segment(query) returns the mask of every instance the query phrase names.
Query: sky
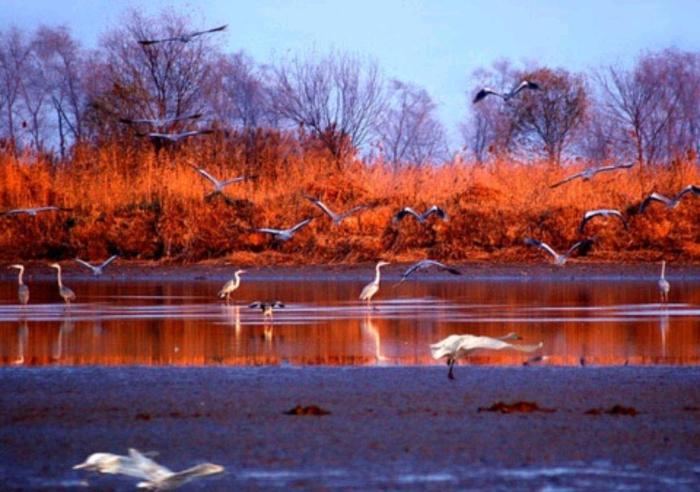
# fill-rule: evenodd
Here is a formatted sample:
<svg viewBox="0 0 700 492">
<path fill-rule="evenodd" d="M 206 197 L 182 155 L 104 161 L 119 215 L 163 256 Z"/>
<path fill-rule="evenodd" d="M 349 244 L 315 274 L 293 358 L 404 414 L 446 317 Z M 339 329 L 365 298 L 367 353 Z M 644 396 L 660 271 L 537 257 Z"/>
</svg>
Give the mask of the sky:
<svg viewBox="0 0 700 492">
<path fill-rule="evenodd" d="M 168 6 L 193 16 L 196 27 L 229 26 L 221 41 L 227 51 L 244 51 L 261 63 L 270 63 L 289 54 L 302 54 L 330 49 L 347 51 L 374 59 L 388 78 L 403 80 L 427 89 L 439 107 L 439 114 L 453 141 L 458 133 L 458 123 L 467 115 L 468 95 L 474 92 L 470 79 L 473 71 L 501 59 L 508 59 L 515 63 L 534 62 L 539 65 L 583 71 L 613 64 L 630 65 L 641 52 L 674 47 L 684 50 L 700 51 L 700 0 L 581 0 L 531 0 L 527 2 L 515 0 L 356 0 L 351 2 L 340 0 L 210 0 L 204 1 L 144 0 L 0 0 L 0 26 L 14 25 L 31 31 L 40 25 L 65 25 L 88 48 L 96 47 L 102 33 L 118 23 L 126 10 L 135 6 L 153 14 Z"/>
</svg>

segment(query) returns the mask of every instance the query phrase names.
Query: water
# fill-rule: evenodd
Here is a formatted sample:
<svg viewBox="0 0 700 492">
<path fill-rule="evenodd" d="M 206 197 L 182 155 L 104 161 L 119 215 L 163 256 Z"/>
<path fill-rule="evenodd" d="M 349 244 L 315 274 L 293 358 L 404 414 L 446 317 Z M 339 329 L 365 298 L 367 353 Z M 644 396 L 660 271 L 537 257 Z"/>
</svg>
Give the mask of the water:
<svg viewBox="0 0 700 492">
<path fill-rule="evenodd" d="M 365 281 L 244 281 L 230 306 L 217 301 L 215 296 L 222 282 L 191 281 L 133 282 L 87 281 L 67 280 L 80 301 L 68 308 L 61 304 L 53 282 L 31 282 L 31 305 L 24 307 L 15 304 L 16 284 L 6 281 L 0 287 L 0 365 L 131 365 L 251 365 L 274 364 L 384 365 L 420 365 L 437 363 L 429 355 L 428 345 L 456 332 L 498 336 L 514 331 L 523 336 L 523 343 L 544 342 L 545 364 L 579 364 L 582 358 L 588 364 L 698 364 L 700 360 L 700 281 L 675 281 L 669 305 L 658 304 L 655 281 L 619 281 L 599 279 L 586 282 L 503 281 L 457 282 L 412 282 L 393 289 L 390 282 L 383 283 L 373 310 L 369 310 L 356 300 Z M 473 364 L 521 364 L 528 358 L 519 352 L 478 352 L 468 360 Z M 246 307 L 253 300 L 282 300 L 287 307 L 275 311 L 273 321 L 265 320 L 260 311 Z"/>
</svg>

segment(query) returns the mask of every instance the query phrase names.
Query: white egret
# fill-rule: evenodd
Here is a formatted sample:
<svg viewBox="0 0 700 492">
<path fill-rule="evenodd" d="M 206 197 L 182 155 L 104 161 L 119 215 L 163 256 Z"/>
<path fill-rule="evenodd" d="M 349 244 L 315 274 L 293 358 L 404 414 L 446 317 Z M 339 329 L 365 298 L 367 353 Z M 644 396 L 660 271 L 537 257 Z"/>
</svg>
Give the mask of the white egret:
<svg viewBox="0 0 700 492">
<path fill-rule="evenodd" d="M 344 212 L 337 214 L 334 212 L 326 205 L 320 200 L 309 196 L 305 196 L 306 199 L 310 201 L 322 210 L 325 214 L 329 216 L 333 224 L 338 225 L 345 219 L 350 216 L 368 207 L 364 205 L 357 206 L 350 209 Z"/>
<path fill-rule="evenodd" d="M 225 298 L 227 303 L 228 301 L 229 303 L 231 294 L 240 286 L 240 275 L 247 272 L 244 270 L 240 269 L 234 272 L 234 278 L 225 283 L 221 290 L 217 293 L 219 298 Z"/>
<path fill-rule="evenodd" d="M 25 305 L 29 302 L 29 290 L 28 286 L 23 283 L 23 274 L 25 269 L 23 265 L 19 264 L 14 264 L 7 267 L 10 268 L 19 269 L 18 280 L 18 299 L 20 304 Z"/>
<path fill-rule="evenodd" d="M 372 297 L 376 294 L 379 289 L 381 273 L 380 275 L 380 268 L 383 266 L 389 265 L 390 263 L 383 261 L 379 261 L 375 267 L 375 277 L 373 281 L 369 283 L 362 289 L 359 299 L 365 301 L 368 307 L 370 306 Z"/>
<path fill-rule="evenodd" d="M 668 301 L 668 295 L 670 291 L 670 284 L 665 277 L 665 267 L 666 263 L 665 260 L 661 262 L 661 270 L 660 277 L 657 283 L 660 293 L 661 301 L 665 303 Z"/>
<path fill-rule="evenodd" d="M 522 339 L 515 333 L 510 333 L 502 337 L 496 338 L 484 336 L 466 335 L 451 335 L 444 339 L 430 346 L 432 357 L 437 360 L 443 357 L 447 357 L 447 364 L 449 367 L 448 378 L 454 379 L 453 371 L 453 367 L 458 359 L 466 357 L 474 351 L 480 349 L 498 350 L 507 349 L 511 349 L 523 352 L 532 352 L 543 347 L 543 342 L 535 345 L 516 345 L 506 342 L 506 340 L 517 340 Z"/>
<path fill-rule="evenodd" d="M 59 293 L 62 298 L 67 305 L 70 305 L 71 301 L 75 300 L 76 296 L 74 292 L 69 288 L 63 285 L 62 280 L 61 271 L 61 267 L 58 263 L 54 263 L 49 266 L 57 270 L 57 281 L 59 289 Z"/>
<path fill-rule="evenodd" d="M 290 240 L 296 232 L 308 225 L 313 219 L 311 216 L 311 218 L 307 218 L 292 227 L 288 229 L 259 228 L 254 231 L 270 234 L 274 236 L 276 240 L 285 241 Z"/>
<path fill-rule="evenodd" d="M 527 245 L 537 247 L 552 255 L 554 264 L 558 266 L 563 266 L 569 258 L 573 252 L 580 248 L 585 254 L 593 243 L 593 239 L 587 239 L 577 242 L 573 245 L 563 254 L 557 253 L 552 247 L 545 243 L 531 238 L 525 238 L 524 242 Z"/>
</svg>

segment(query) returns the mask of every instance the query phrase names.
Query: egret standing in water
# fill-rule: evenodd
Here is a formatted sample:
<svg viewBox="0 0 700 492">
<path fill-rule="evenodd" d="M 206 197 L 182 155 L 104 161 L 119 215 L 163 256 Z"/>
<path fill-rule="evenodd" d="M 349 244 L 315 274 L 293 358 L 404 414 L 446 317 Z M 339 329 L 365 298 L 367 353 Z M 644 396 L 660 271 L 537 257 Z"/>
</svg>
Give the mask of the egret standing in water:
<svg viewBox="0 0 700 492">
<path fill-rule="evenodd" d="M 29 290 L 28 286 L 23 283 L 24 266 L 20 264 L 14 264 L 8 268 L 14 268 L 19 270 L 18 281 L 18 299 L 21 305 L 25 305 L 29 302 Z"/>
<path fill-rule="evenodd" d="M 217 295 L 221 298 L 225 298 L 227 303 L 230 301 L 230 297 L 233 292 L 240 286 L 240 275 L 247 271 L 240 269 L 234 273 L 234 278 L 228 281 L 222 288 Z"/>
<path fill-rule="evenodd" d="M 374 280 L 365 286 L 361 292 L 359 299 L 365 301 L 366 301 L 368 307 L 370 306 L 372 297 L 378 292 L 380 283 L 380 268 L 383 266 L 389 265 L 390 263 L 384 261 L 380 261 L 376 264 L 375 271 L 376 271 Z"/>
<path fill-rule="evenodd" d="M 670 291 L 670 286 L 669 282 L 665 279 L 665 260 L 661 262 L 661 272 L 660 277 L 658 281 L 658 286 L 661 298 L 661 302 L 665 303 L 668 302 L 668 295 Z"/>
<path fill-rule="evenodd" d="M 504 336 L 496 338 L 484 336 L 466 335 L 451 335 L 437 343 L 430 345 L 432 357 L 436 359 L 447 357 L 447 365 L 449 366 L 448 379 L 454 379 L 453 370 L 454 365 L 459 358 L 464 358 L 477 349 L 488 349 L 493 350 L 512 349 L 524 352 L 532 352 L 543 347 L 543 342 L 535 345 L 516 345 L 506 342 L 506 340 L 518 340 L 522 338 L 516 334 L 512 332 Z"/>
<path fill-rule="evenodd" d="M 75 300 L 76 296 L 74 292 L 69 288 L 63 285 L 62 281 L 61 272 L 61 267 L 59 263 L 54 263 L 49 266 L 57 270 L 57 281 L 59 289 L 59 294 L 67 305 L 70 305 L 71 301 Z"/>
</svg>

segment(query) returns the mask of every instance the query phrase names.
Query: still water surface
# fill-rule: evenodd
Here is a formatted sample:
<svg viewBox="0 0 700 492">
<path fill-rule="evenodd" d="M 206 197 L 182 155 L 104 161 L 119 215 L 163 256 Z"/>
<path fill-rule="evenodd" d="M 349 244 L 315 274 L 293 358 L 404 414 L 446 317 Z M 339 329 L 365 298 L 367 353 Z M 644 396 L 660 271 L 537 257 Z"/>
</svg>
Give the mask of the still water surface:
<svg viewBox="0 0 700 492">
<path fill-rule="evenodd" d="M 383 284 L 374 309 L 370 311 L 356 300 L 365 281 L 246 281 L 236 293 L 230 306 L 217 301 L 215 296 L 222 282 L 188 281 L 146 282 L 74 281 L 69 283 L 80 301 L 68 308 L 59 303 L 56 286 L 49 282 L 31 284 L 31 305 L 23 307 L 16 304 L 16 284 L 5 281 L 0 286 L 0 365 L 130 365 L 216 365 L 306 364 L 357 365 L 437 364 L 430 356 L 428 345 L 456 332 L 498 336 L 514 331 L 523 336 L 523 343 L 544 342 L 545 364 L 598 364 L 698 364 L 700 360 L 700 282 L 674 282 L 669 305 L 657 304 L 656 282 L 614 281 L 563 282 L 517 281 L 452 282 L 414 282 L 392 289 L 390 281 Z M 521 364 L 528 358 L 519 352 L 478 352 L 468 360 L 473 364 Z M 273 321 L 264 320 L 260 311 L 246 307 L 254 300 L 282 300 L 287 307 L 275 311 Z"/>
</svg>

